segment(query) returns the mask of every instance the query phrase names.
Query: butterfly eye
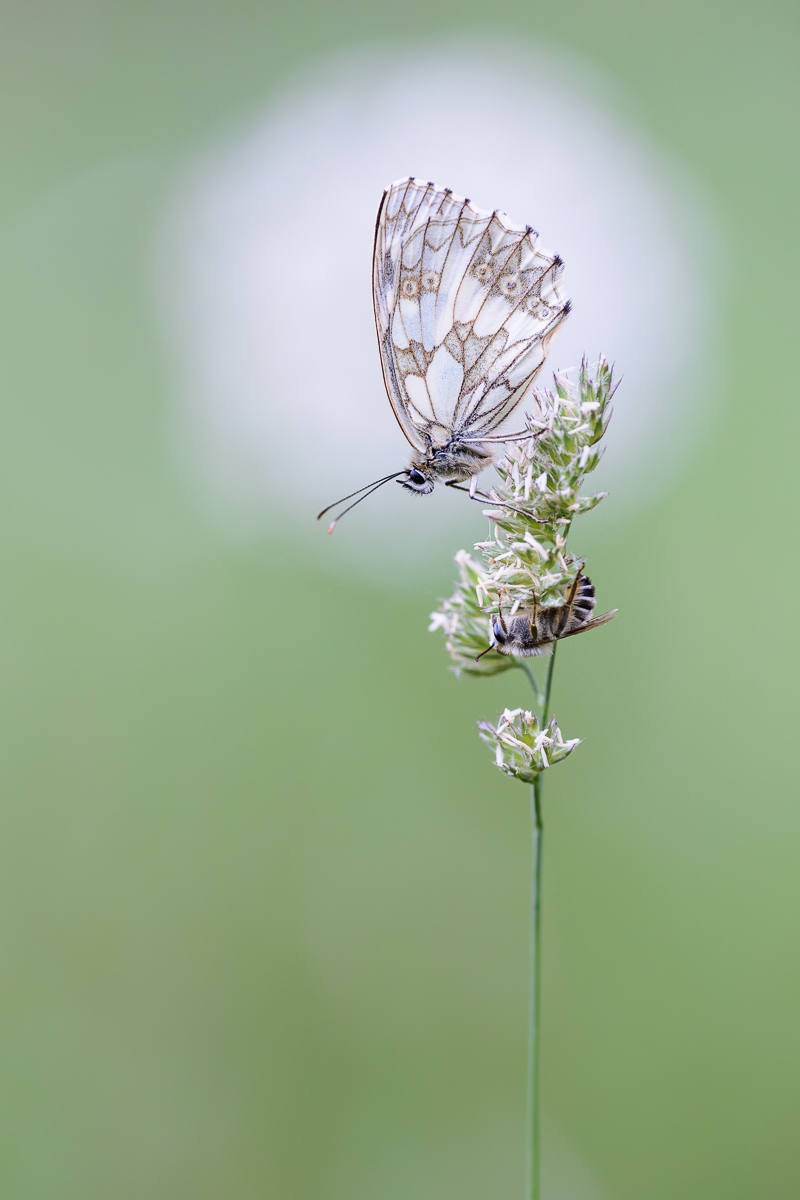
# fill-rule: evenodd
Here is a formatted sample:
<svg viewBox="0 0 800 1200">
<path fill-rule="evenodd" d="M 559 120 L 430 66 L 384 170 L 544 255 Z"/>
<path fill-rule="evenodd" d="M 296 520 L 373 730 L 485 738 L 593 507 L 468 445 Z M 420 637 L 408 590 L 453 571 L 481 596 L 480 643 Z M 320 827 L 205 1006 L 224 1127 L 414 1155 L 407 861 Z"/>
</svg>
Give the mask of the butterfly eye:
<svg viewBox="0 0 800 1200">
<path fill-rule="evenodd" d="M 499 282 L 499 286 L 502 293 L 507 296 L 515 296 L 520 291 L 520 281 L 518 275 L 504 275 Z"/>
<path fill-rule="evenodd" d="M 415 485 L 420 486 L 426 482 L 425 476 L 418 470 L 415 469 L 410 471 L 408 478 L 409 482 Z"/>
<path fill-rule="evenodd" d="M 437 289 L 439 282 L 439 276 L 434 272 L 424 272 L 421 278 L 421 281 L 423 289 L 431 291 Z"/>
<path fill-rule="evenodd" d="M 417 296 L 418 290 L 418 284 L 416 279 L 407 276 L 402 282 L 400 288 L 401 293 L 404 298 L 413 298 Z"/>
</svg>

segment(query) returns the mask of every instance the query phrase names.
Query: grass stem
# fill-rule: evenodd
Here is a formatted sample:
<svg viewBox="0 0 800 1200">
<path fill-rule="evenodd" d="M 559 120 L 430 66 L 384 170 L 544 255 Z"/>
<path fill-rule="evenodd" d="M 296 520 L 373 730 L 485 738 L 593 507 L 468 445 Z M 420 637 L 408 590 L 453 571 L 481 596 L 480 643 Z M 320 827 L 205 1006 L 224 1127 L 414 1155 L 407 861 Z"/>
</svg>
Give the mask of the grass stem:
<svg viewBox="0 0 800 1200">
<path fill-rule="evenodd" d="M 541 812 L 541 775 L 537 775 L 532 787 L 531 803 L 532 845 L 532 864 L 530 930 L 528 1080 L 528 1177 L 527 1200 L 539 1200 L 541 1171 L 540 1150 L 539 1062 L 540 1056 L 541 904 L 541 891 L 543 828 Z"/>
<path fill-rule="evenodd" d="M 518 666 L 526 675 L 536 697 L 536 701 L 539 706 L 543 705 L 544 701 L 544 696 L 539 687 L 538 682 L 533 672 L 528 666 L 524 659 L 517 659 L 516 661 Z"/>
<path fill-rule="evenodd" d="M 541 963 L 541 902 L 543 831 L 542 808 L 542 780 L 540 772 L 533 781 L 531 799 L 532 853 L 531 899 L 530 906 L 528 1088 L 528 1139 L 526 1200 L 540 1200 L 541 1187 L 540 1110 L 539 1079 L 540 1053 Z M 550 707 L 557 642 L 555 643 L 549 659 L 544 696 L 540 699 L 543 706 L 541 728 L 546 725 Z"/>
</svg>

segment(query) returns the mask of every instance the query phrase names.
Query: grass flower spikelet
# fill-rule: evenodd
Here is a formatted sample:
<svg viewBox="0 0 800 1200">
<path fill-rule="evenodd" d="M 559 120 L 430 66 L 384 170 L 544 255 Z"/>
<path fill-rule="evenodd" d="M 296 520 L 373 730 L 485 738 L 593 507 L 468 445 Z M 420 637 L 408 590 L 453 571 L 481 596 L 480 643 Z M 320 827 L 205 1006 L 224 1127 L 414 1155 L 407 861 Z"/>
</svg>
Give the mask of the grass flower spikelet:
<svg viewBox="0 0 800 1200">
<path fill-rule="evenodd" d="M 584 561 L 566 552 L 567 538 L 576 515 L 595 509 L 606 493 L 582 494 L 584 478 L 594 470 L 601 458 L 600 443 L 611 415 L 611 401 L 614 391 L 611 367 L 602 359 L 592 371 L 584 359 L 576 384 L 564 372 L 554 376 L 554 389 L 534 391 L 535 411 L 524 418 L 530 436 L 510 443 L 496 468 L 499 480 L 489 492 L 491 506 L 483 510 L 492 523 L 490 538 L 475 544 L 481 563 L 462 550 L 455 556 L 460 576 L 454 593 L 431 617 L 430 630 L 442 629 L 455 674 L 494 675 L 521 663 L 492 650 L 476 663 L 476 656 L 488 646 L 491 615 L 511 615 L 534 596 L 539 606 L 562 606 Z"/>
<path fill-rule="evenodd" d="M 510 710 L 506 709 L 495 725 L 485 721 L 478 722 L 479 733 L 483 741 L 495 751 L 495 761 L 498 768 L 506 774 L 532 784 L 539 773 L 567 757 L 582 739 L 565 740 L 554 717 L 542 727 L 539 718 L 528 711 L 521 709 Z"/>
</svg>

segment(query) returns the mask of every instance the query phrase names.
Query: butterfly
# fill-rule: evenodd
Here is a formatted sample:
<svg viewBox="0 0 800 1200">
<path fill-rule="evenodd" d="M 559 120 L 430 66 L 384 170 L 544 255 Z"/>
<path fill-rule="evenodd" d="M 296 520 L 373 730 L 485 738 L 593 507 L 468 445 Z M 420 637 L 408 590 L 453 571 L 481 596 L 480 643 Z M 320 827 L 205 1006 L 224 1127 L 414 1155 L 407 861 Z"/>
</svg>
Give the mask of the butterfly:
<svg viewBox="0 0 800 1200">
<path fill-rule="evenodd" d="M 490 646 L 478 658 L 493 648 L 503 654 L 519 657 L 529 657 L 543 654 L 547 646 L 566 637 L 573 636 L 608 623 L 618 613 L 616 609 L 592 619 L 596 603 L 594 586 L 588 577 L 579 572 L 574 581 L 565 604 L 557 607 L 540 607 L 533 595 L 531 608 L 525 608 L 506 618 L 501 613 L 491 620 Z"/>
<path fill-rule="evenodd" d="M 372 483 L 326 507 L 318 517 L 355 496 L 359 497 L 329 525 L 330 533 L 342 515 L 393 478 L 414 494 L 430 494 L 437 482 L 456 487 L 471 479 L 470 495 L 474 497 L 477 474 L 492 463 L 502 442 L 531 435 L 529 430 L 501 436 L 497 431 L 520 403 L 543 364 L 554 334 L 571 309 L 560 283 L 564 262 L 538 245 L 538 234 L 530 225 L 516 226 L 504 213 L 484 211 L 448 189 L 411 177 L 395 182 L 384 192 L 377 215 L 373 255 L 373 301 L 384 383 L 394 414 L 413 450 L 409 466 Z"/>
</svg>

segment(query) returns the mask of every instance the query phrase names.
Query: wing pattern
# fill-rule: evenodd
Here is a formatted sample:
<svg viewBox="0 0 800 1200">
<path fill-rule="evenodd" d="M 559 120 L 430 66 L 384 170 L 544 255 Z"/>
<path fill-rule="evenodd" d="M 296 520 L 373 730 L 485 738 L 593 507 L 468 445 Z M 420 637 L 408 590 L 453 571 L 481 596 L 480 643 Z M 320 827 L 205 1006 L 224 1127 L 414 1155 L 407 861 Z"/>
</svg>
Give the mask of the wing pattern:
<svg viewBox="0 0 800 1200">
<path fill-rule="evenodd" d="M 550 339 L 570 309 L 560 285 L 562 262 L 539 247 L 536 230 L 511 224 L 505 214 L 482 211 L 449 190 L 410 178 L 393 183 L 384 194 L 376 225 L 373 262 L 373 297 L 384 379 L 393 410 L 409 442 L 423 452 L 444 445 L 454 437 L 488 435 L 508 417 L 524 395 L 545 360 Z"/>
</svg>

